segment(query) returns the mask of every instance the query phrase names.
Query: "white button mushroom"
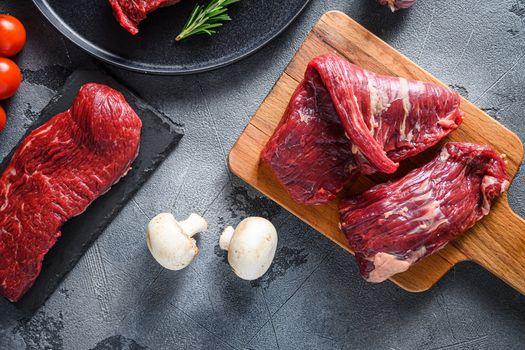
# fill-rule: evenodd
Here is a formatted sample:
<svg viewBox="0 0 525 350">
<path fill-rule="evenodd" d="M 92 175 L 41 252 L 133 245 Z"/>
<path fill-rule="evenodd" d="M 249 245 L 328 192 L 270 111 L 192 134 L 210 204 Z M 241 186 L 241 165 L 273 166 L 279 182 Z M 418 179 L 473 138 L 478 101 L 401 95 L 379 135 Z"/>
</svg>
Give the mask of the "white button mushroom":
<svg viewBox="0 0 525 350">
<path fill-rule="evenodd" d="M 197 255 L 199 251 L 195 240 L 191 237 L 197 233 L 207 230 L 208 225 L 205 219 L 196 214 L 191 214 L 188 219 L 178 222 L 172 214 L 168 213 L 161 213 L 152 219 L 148 225 L 146 237 L 148 247 L 152 255 L 158 263 L 167 269 L 172 270 L 179 270 L 184 268 L 190 264 Z"/>
<path fill-rule="evenodd" d="M 277 246 L 278 237 L 274 225 L 269 221 L 263 218 L 257 217 L 251 217 L 244 220 L 234 229 L 230 226 L 226 228 L 220 238 L 219 244 L 221 249 L 228 251 L 228 261 L 236 275 L 245 280 L 254 280 L 259 278 L 267 272 L 274 258 Z"/>
</svg>

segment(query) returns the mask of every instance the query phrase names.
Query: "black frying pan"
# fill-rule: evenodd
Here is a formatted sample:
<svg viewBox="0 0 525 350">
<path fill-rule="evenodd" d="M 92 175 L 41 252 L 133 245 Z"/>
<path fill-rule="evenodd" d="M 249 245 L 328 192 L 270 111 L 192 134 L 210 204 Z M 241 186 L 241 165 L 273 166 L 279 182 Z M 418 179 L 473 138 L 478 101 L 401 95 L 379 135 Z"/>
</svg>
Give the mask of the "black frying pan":
<svg viewBox="0 0 525 350">
<path fill-rule="evenodd" d="M 196 3 L 207 3 L 208 0 L 184 0 L 180 3 L 171 7 L 160 9 L 150 14 L 139 26 L 140 33 L 136 36 L 132 36 L 117 23 L 107 0 L 32 0 L 48 20 L 64 35 L 80 47 L 99 59 L 123 68 L 144 73 L 163 74 L 184 74 L 200 72 L 219 68 L 237 61 L 249 55 L 262 47 L 274 38 L 288 26 L 307 4 L 310 0 L 243 0 L 232 5 L 229 12 L 233 20 L 219 29 L 220 32 L 212 37 L 196 36 L 179 43 L 175 43 L 175 37 L 180 31 Z"/>
</svg>

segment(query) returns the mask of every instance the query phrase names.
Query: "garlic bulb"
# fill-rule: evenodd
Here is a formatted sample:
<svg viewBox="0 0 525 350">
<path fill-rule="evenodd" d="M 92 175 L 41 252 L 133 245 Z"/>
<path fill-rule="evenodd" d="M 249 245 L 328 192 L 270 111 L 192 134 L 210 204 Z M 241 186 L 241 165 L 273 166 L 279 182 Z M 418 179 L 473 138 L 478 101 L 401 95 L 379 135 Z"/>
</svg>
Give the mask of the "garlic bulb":
<svg viewBox="0 0 525 350">
<path fill-rule="evenodd" d="M 407 8 L 411 7 L 416 1 L 417 0 L 377 0 L 379 4 L 386 6 L 389 6 L 392 11 L 393 12 L 400 9 Z"/>
</svg>

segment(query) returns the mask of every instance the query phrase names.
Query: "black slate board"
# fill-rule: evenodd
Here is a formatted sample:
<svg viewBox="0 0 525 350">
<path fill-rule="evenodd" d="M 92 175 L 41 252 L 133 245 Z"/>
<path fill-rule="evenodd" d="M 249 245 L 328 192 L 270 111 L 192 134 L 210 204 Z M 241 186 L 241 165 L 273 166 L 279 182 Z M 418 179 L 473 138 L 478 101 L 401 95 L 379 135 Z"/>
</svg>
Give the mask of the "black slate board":
<svg viewBox="0 0 525 350">
<path fill-rule="evenodd" d="M 148 105 L 129 90 L 117 82 L 98 67 L 92 66 L 75 70 L 67 80 L 61 92 L 51 100 L 41 113 L 40 117 L 30 129 L 28 133 L 55 115 L 69 109 L 81 86 L 86 83 L 91 82 L 104 83 L 123 93 L 128 103 L 132 106 L 143 122 L 140 150 L 139 154 L 132 166 L 132 170 L 106 194 L 95 201 L 83 214 L 68 221 L 62 228 L 62 235 L 46 256 L 43 262 L 42 272 L 33 286 L 23 298 L 15 305 L 20 309 L 27 312 L 33 312 L 43 304 L 55 290 L 68 272 L 72 270 L 82 256 L 120 211 L 152 174 L 161 163 L 178 144 L 183 135 L 182 129 Z M 0 169 L 4 170 L 13 155 L 14 149 L 2 163 Z"/>
<path fill-rule="evenodd" d="M 97 58 L 120 67 L 135 71 L 159 74 L 187 74 L 205 71 L 221 67 L 237 61 L 253 53 L 278 36 L 300 13 L 306 6 L 310 0 L 243 0 L 230 6 L 229 13 L 233 20 L 219 28 L 217 34 L 211 37 L 200 35 L 176 44 L 175 39 L 196 4 L 206 4 L 208 0 L 183 0 L 179 4 L 152 12 L 139 26 L 140 33 L 135 37 L 119 26 L 107 0 L 90 1 L 86 0 L 32 0 L 35 5 L 54 27 L 75 44 Z"/>
</svg>

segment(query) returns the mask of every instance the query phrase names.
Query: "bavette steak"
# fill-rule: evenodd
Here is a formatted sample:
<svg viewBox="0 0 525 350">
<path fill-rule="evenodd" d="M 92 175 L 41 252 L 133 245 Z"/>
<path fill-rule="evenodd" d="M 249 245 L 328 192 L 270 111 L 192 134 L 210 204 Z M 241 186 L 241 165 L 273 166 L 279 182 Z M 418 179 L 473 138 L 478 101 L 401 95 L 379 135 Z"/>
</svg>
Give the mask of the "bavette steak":
<svg viewBox="0 0 525 350">
<path fill-rule="evenodd" d="M 116 18 L 120 25 L 133 35 L 137 34 L 139 32 L 138 27 L 139 23 L 146 18 L 149 13 L 154 11 L 159 8 L 174 5 L 182 0 L 109 0 Z"/>
<path fill-rule="evenodd" d="M 121 94 L 107 86 L 96 84 L 86 84 L 80 90 L 71 108 L 67 111 L 57 115 L 33 131 L 23 140 L 0 178 L 0 294 L 12 301 L 18 301 L 32 285 L 40 272 L 43 258 L 61 235 L 61 226 L 69 219 L 82 213 L 93 201 L 106 192 L 127 173 L 139 150 L 142 122 Z"/>
<path fill-rule="evenodd" d="M 377 172 L 392 173 L 396 171 L 399 161 L 415 155 L 429 148 L 458 127 L 462 120 L 462 113 L 459 109 L 460 99 L 456 92 L 434 84 L 388 76 L 381 76 L 363 69 L 334 54 L 326 54 L 315 58 L 309 63 L 303 80 L 296 90 L 278 127 L 262 152 L 261 159 L 267 164 L 295 201 L 304 204 L 319 204 L 333 200 L 338 192 L 357 174 L 371 174 Z"/>
<path fill-rule="evenodd" d="M 411 265 L 442 248 L 449 242 L 470 228 L 490 211 L 492 200 L 506 191 L 509 185 L 504 158 L 490 147 L 466 143 L 447 143 L 434 160 L 397 181 L 379 185 L 359 195 L 341 202 L 340 209 L 342 229 L 355 253 L 361 274 L 370 282 L 381 282 L 393 275 L 407 270 Z"/>
</svg>

